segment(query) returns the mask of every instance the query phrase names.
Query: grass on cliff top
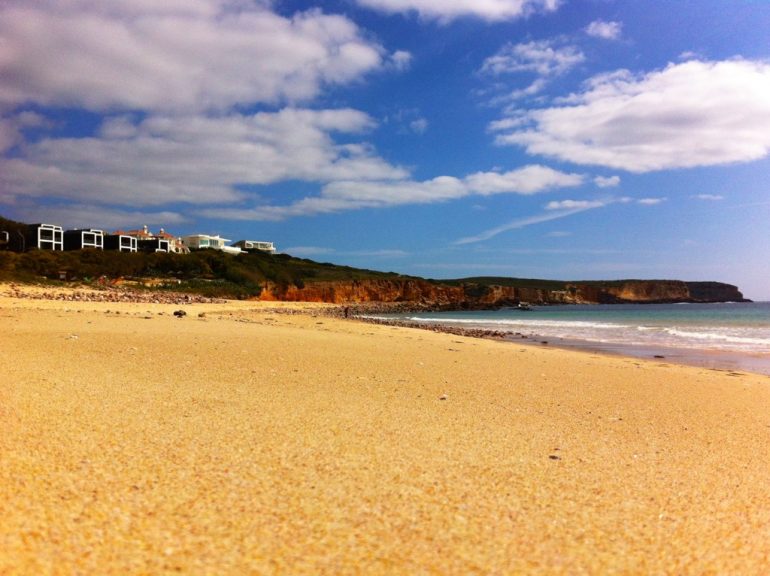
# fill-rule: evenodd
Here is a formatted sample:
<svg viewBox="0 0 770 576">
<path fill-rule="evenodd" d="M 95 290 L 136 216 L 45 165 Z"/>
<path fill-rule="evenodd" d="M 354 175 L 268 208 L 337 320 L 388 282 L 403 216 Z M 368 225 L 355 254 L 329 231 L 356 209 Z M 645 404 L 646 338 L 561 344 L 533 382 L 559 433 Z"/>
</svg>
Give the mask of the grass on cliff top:
<svg viewBox="0 0 770 576">
<path fill-rule="evenodd" d="M 233 255 L 214 250 L 195 251 L 189 254 L 143 253 L 129 253 L 96 250 L 56 251 L 34 250 L 22 253 L 0 251 L 0 280 L 29 282 L 43 279 L 57 280 L 64 276 L 67 280 L 89 283 L 99 279 L 102 284 L 118 279 L 153 279 L 154 288 L 166 288 L 214 296 L 243 298 L 258 295 L 264 285 L 269 282 L 280 288 L 291 286 L 302 287 L 311 282 L 394 279 L 404 277 L 392 272 L 379 272 L 297 258 L 283 254 L 247 253 Z"/>
</svg>

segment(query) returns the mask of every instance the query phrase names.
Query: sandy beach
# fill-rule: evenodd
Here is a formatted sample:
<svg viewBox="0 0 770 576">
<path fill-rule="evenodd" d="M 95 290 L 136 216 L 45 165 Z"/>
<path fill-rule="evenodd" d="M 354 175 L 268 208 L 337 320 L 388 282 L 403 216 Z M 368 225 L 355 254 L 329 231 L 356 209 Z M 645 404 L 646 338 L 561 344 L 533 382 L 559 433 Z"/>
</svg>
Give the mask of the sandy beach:
<svg viewBox="0 0 770 576">
<path fill-rule="evenodd" d="M 7 285 L 0 288 L 0 574 L 766 574 L 770 569 L 770 377 L 502 342 L 326 317 L 318 305 L 247 302 L 176 304 L 53 301 L 13 297 Z"/>
</svg>

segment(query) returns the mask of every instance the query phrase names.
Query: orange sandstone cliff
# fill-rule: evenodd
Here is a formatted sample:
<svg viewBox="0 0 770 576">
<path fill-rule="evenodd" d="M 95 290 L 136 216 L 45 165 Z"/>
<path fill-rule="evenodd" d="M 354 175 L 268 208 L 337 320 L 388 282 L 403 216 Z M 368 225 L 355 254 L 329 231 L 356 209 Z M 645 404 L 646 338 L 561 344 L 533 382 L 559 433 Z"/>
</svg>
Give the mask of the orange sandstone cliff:
<svg viewBox="0 0 770 576">
<path fill-rule="evenodd" d="M 266 283 L 260 296 L 260 300 L 320 302 L 340 304 L 351 303 L 400 303 L 435 308 L 484 308 L 515 305 L 521 302 L 537 304 L 650 303 L 744 301 L 743 294 L 734 286 L 715 282 L 691 283 L 680 281 L 633 280 L 603 283 L 595 282 L 579 283 L 565 283 L 564 289 L 559 290 L 477 283 L 445 284 L 418 279 L 405 278 L 381 280 L 360 280 L 308 283 L 301 286 Z"/>
</svg>

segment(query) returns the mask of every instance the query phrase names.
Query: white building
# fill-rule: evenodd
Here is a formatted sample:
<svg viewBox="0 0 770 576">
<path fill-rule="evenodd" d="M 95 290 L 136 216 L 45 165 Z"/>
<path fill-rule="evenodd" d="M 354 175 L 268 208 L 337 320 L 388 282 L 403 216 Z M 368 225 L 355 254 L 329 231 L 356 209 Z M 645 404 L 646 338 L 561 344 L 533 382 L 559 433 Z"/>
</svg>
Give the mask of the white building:
<svg viewBox="0 0 770 576">
<path fill-rule="evenodd" d="M 237 247 L 246 252 L 259 251 L 273 254 L 277 251 L 273 242 L 259 241 L 241 240 L 233 244 L 233 246 Z"/>
<path fill-rule="evenodd" d="M 181 237 L 184 243 L 189 249 L 214 249 L 233 254 L 238 254 L 243 251 L 239 248 L 226 245 L 232 240 L 223 238 L 218 235 L 213 235 L 198 234 Z"/>
</svg>

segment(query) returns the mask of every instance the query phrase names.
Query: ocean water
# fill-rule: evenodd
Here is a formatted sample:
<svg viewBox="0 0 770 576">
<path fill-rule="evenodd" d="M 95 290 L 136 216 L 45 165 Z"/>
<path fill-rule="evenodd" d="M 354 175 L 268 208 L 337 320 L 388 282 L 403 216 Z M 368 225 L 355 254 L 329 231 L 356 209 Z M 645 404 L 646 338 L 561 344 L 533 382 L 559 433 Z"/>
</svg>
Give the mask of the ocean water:
<svg viewBox="0 0 770 576">
<path fill-rule="evenodd" d="M 662 355 L 672 360 L 724 368 L 743 369 L 770 374 L 770 302 L 754 303 L 631 305 L 582 305 L 533 307 L 531 311 L 512 309 L 402 314 L 385 316 L 420 323 L 480 328 L 507 332 L 513 340 L 525 337 L 558 345 L 640 356 Z"/>
</svg>

